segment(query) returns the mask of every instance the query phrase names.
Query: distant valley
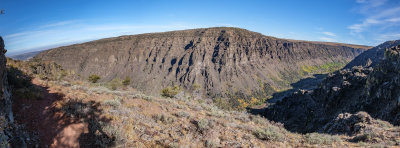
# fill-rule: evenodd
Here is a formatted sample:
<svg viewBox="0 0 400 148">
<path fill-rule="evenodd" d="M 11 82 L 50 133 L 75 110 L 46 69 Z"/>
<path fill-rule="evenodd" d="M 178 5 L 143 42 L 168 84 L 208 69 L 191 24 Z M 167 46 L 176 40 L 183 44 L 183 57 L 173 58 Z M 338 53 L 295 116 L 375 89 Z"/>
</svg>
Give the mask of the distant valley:
<svg viewBox="0 0 400 148">
<path fill-rule="evenodd" d="M 32 58 L 41 52 L 43 51 L 33 51 L 35 52 L 30 52 L 19 54 L 9 56 L 10 58 L 18 60 L 28 60 Z"/>
</svg>

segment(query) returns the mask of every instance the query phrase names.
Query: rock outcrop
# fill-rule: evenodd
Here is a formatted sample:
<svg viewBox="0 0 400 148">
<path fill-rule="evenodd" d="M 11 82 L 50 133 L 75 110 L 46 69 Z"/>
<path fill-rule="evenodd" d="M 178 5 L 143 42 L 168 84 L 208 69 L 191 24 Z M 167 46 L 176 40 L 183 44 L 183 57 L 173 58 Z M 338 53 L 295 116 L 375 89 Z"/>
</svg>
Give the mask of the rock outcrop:
<svg viewBox="0 0 400 148">
<path fill-rule="evenodd" d="M 348 141 L 355 142 L 361 142 L 380 143 L 386 145 L 394 145 L 398 146 L 400 144 L 398 140 L 400 132 L 397 127 L 395 127 L 389 123 L 385 121 L 379 120 L 373 118 L 366 112 L 361 111 L 354 114 L 346 113 L 339 114 L 336 118 L 325 125 L 319 132 L 327 133 L 335 135 L 347 135 L 351 137 Z"/>
<path fill-rule="evenodd" d="M 34 58 L 53 61 L 66 69 L 73 70 L 84 79 L 93 74 L 99 75 L 102 81 L 108 81 L 114 78 L 121 78 L 130 77 L 133 87 L 143 91 L 158 94 L 163 87 L 178 85 L 186 89 L 191 89 L 194 84 L 201 86 L 203 93 L 213 96 L 226 96 L 242 94 L 247 95 L 269 95 L 275 90 L 287 87 L 291 83 L 303 77 L 301 73 L 301 66 L 313 66 L 336 62 L 346 62 L 351 60 L 369 47 L 355 45 L 289 40 L 270 37 L 243 29 L 235 28 L 221 27 L 217 28 L 209 28 L 146 34 L 110 38 L 48 50 L 39 54 Z"/>
<path fill-rule="evenodd" d="M 7 60 L 5 56 L 6 51 L 3 39 L 0 36 L 0 147 L 25 147 L 27 146 L 25 142 L 21 138 L 23 137 L 19 137 L 15 134 L 18 133 L 18 126 L 14 124 L 14 119 L 12 110 L 12 106 L 11 93 L 9 89 L 8 81 L 7 76 L 7 71 L 6 64 Z"/>
<path fill-rule="evenodd" d="M 8 86 L 7 74 L 6 63 L 6 59 L 5 55 L 4 55 L 6 51 L 4 47 L 5 47 L 3 39 L 0 36 L 0 147 L 8 147 L 11 145 L 9 144 L 10 138 L 10 130 L 13 123 L 14 122 L 12 110 L 11 95 Z"/>
<path fill-rule="evenodd" d="M 357 114 L 343 113 L 338 115 L 337 118 L 331 121 L 324 126 L 320 132 L 328 133 L 333 134 L 340 134 L 355 135 L 364 132 L 368 130 L 373 129 L 373 127 L 380 127 L 375 125 L 385 124 L 387 126 L 391 126 L 389 123 L 382 121 L 375 120 L 375 119 L 371 117 L 368 113 L 360 111 L 361 112 L 355 113 Z"/>
<path fill-rule="evenodd" d="M 36 142 L 31 139 L 31 135 L 27 133 L 24 129 L 24 127 L 14 122 L 14 118 L 12 110 L 12 95 L 8 81 L 8 77 L 6 64 L 7 60 L 5 56 L 6 51 L 3 39 L 0 36 L 0 147 L 3 148 L 16 147 L 25 148 L 29 146 L 27 145 L 34 147 Z"/>
<path fill-rule="evenodd" d="M 386 49 L 395 46 L 400 45 L 400 40 L 396 40 L 392 41 L 388 41 L 379 45 L 364 52 L 358 56 L 344 67 L 347 69 L 349 69 L 355 66 L 372 66 L 378 64 L 384 57 L 385 48 Z"/>
<path fill-rule="evenodd" d="M 386 50 L 384 54 L 384 59 L 372 67 L 365 67 L 357 66 L 350 69 L 341 70 L 327 77 L 316 90 L 301 90 L 285 98 L 266 110 L 266 116 L 272 120 L 284 123 L 287 128 L 293 131 L 301 132 L 330 131 L 334 131 L 338 132 L 339 128 L 332 126 L 332 120 L 343 122 L 343 124 L 354 124 L 359 122 L 359 120 L 351 120 L 351 122 L 347 122 L 348 119 L 357 119 L 352 117 L 347 118 L 348 115 L 343 113 L 349 113 L 354 114 L 360 111 L 364 111 L 371 115 L 371 117 L 387 121 L 394 125 L 400 125 L 400 70 L 400 45 Z M 354 132 L 350 130 L 342 129 L 345 133 Z M 347 117 L 339 117 L 335 119 L 339 114 Z"/>
</svg>

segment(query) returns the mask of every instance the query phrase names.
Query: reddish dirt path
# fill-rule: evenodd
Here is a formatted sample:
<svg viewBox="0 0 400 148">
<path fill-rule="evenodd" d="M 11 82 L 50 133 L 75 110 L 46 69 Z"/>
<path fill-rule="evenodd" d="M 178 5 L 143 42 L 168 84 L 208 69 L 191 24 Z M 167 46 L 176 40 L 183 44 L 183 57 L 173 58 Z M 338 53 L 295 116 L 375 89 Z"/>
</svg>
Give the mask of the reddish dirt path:
<svg viewBox="0 0 400 148">
<path fill-rule="evenodd" d="M 15 116 L 16 122 L 21 124 L 25 124 L 28 129 L 33 132 L 37 133 L 40 140 L 40 147 L 80 147 L 79 138 L 82 134 L 88 133 L 88 128 L 87 124 L 81 122 L 68 117 L 56 107 L 57 103 L 61 101 L 65 97 L 61 94 L 58 94 L 54 89 L 43 86 L 41 86 L 37 79 L 33 79 L 32 83 L 40 87 L 44 95 L 42 99 L 38 100 L 35 100 L 27 98 L 20 98 L 15 100 L 13 104 L 14 104 L 13 109 Z"/>
</svg>

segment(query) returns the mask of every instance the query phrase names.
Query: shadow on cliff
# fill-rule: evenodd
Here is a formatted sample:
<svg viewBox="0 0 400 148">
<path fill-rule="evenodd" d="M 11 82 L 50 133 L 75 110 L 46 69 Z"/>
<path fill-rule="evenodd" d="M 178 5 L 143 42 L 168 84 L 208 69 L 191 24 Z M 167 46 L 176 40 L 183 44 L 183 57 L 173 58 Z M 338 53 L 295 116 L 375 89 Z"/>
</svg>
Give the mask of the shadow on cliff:
<svg viewBox="0 0 400 148">
<path fill-rule="evenodd" d="M 294 83 L 290 84 L 292 88 L 285 91 L 273 93 L 271 99 L 267 100 L 266 104 L 267 103 L 272 105 L 281 100 L 285 97 L 292 94 L 298 90 L 301 89 L 305 89 L 309 90 L 317 88 L 318 86 L 322 81 L 328 74 L 314 74 L 313 77 L 304 78 Z M 263 115 L 265 112 L 266 108 L 263 108 L 259 109 L 249 109 L 248 111 L 253 114 L 259 115 Z"/>
<path fill-rule="evenodd" d="M 106 147 L 114 145 L 114 138 L 104 133 L 102 129 L 103 123 L 107 123 L 111 120 L 103 118 L 100 118 L 102 111 L 99 107 L 100 103 L 90 102 L 83 102 L 76 100 L 72 100 L 66 101 L 64 94 L 58 93 L 46 86 L 41 84 L 35 79 L 32 78 L 16 68 L 7 66 L 9 82 L 13 94 L 13 109 L 16 123 L 25 125 L 28 130 L 38 139 L 40 147 L 77 147 Z M 70 128 L 73 133 L 66 133 Z M 83 125 L 81 126 L 72 126 L 74 125 Z M 74 128 L 81 128 L 79 129 L 72 129 Z"/>
</svg>

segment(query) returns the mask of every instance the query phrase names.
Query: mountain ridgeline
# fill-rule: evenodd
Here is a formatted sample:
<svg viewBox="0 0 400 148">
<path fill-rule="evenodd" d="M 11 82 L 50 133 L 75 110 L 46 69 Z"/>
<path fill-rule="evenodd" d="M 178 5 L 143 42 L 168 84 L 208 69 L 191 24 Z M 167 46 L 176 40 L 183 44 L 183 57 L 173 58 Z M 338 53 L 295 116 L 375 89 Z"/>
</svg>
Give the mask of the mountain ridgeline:
<svg viewBox="0 0 400 148">
<path fill-rule="evenodd" d="M 314 72 L 327 71 L 326 65 L 344 65 L 370 47 L 335 43 L 300 41 L 274 38 L 240 28 L 219 27 L 211 28 L 144 34 L 110 38 L 48 50 L 40 53 L 34 58 L 49 61 L 54 61 L 65 69 L 73 70 L 82 80 L 93 74 L 101 76 L 100 81 L 106 82 L 116 78 L 130 77 L 132 86 L 147 93 L 159 94 L 162 88 L 176 85 L 186 89 L 193 89 L 193 85 L 200 86 L 201 92 L 209 96 L 224 96 L 228 97 L 237 96 L 257 96 L 264 97 L 282 89 L 288 88 L 290 84 Z"/>
</svg>

